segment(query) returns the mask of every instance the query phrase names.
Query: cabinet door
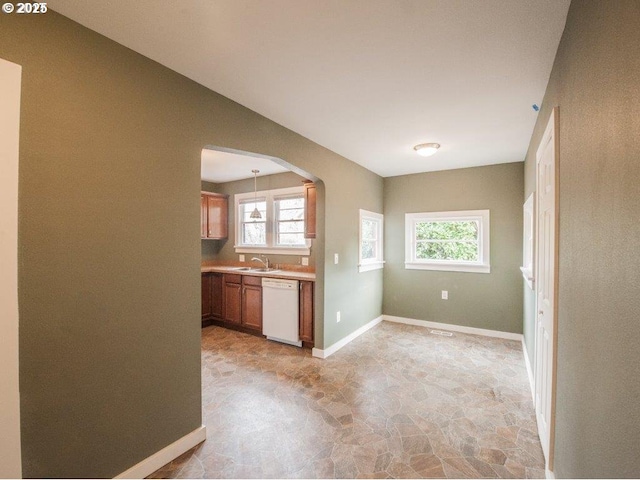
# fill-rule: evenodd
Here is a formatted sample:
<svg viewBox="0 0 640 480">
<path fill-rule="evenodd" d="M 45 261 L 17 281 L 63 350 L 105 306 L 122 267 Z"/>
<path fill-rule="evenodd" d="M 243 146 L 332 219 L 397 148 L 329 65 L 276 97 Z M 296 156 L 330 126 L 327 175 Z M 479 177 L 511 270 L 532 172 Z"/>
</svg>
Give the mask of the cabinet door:
<svg viewBox="0 0 640 480">
<path fill-rule="evenodd" d="M 211 274 L 203 273 L 201 276 L 201 287 L 202 291 L 201 298 L 201 306 L 202 320 L 207 319 L 212 316 L 211 291 L 211 281 L 212 277 Z"/>
<path fill-rule="evenodd" d="M 304 238 L 316 238 L 316 186 L 310 182 L 304 183 L 305 191 L 305 229 Z"/>
<path fill-rule="evenodd" d="M 300 339 L 305 342 L 309 342 L 313 343 L 314 339 L 314 326 L 313 293 L 314 283 L 309 281 L 300 281 L 300 298 L 299 305 Z"/>
<path fill-rule="evenodd" d="M 241 323 L 241 284 L 229 283 L 225 281 L 224 284 L 224 320 L 228 322 L 240 325 Z"/>
<path fill-rule="evenodd" d="M 242 322 L 244 326 L 260 331 L 262 331 L 262 286 L 246 285 L 243 288 Z"/>
<path fill-rule="evenodd" d="M 215 196 L 209 195 L 207 198 L 207 209 L 208 225 L 207 238 L 218 239 L 228 238 L 228 199 L 224 196 Z"/>
<path fill-rule="evenodd" d="M 201 238 L 207 238 L 208 227 L 207 212 L 208 207 L 207 204 L 207 196 L 201 193 L 201 203 L 200 207 L 201 209 Z"/>
<path fill-rule="evenodd" d="M 223 275 L 220 273 L 212 273 L 210 279 L 211 277 L 211 292 L 210 299 L 211 307 L 211 313 L 212 317 L 220 320 L 223 319 L 223 296 Z"/>
</svg>

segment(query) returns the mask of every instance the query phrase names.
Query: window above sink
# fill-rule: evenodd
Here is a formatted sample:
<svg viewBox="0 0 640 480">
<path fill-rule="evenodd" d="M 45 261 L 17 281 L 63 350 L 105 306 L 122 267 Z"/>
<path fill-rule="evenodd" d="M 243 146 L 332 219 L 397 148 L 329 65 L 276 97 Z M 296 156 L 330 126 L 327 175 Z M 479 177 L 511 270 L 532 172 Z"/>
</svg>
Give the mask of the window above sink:
<svg viewBox="0 0 640 480">
<path fill-rule="evenodd" d="M 306 256 L 310 254 L 311 241 L 304 238 L 305 207 L 304 202 L 304 186 L 239 194 L 234 195 L 235 205 L 236 225 L 235 232 L 236 236 L 235 253 L 247 253 L 293 255 Z M 256 207 L 260 213 L 261 219 L 251 219 L 251 213 Z"/>
</svg>

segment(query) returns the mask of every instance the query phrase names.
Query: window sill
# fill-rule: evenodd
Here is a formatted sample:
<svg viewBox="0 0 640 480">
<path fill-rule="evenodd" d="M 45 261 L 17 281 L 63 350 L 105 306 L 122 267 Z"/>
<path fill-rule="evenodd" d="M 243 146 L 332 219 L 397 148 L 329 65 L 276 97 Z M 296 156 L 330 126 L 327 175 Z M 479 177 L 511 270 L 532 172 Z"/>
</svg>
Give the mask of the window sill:
<svg viewBox="0 0 640 480">
<path fill-rule="evenodd" d="M 371 262 L 373 263 L 362 264 L 358 265 L 358 271 L 360 272 L 364 272 L 382 269 L 384 268 L 384 261 L 380 262 Z"/>
<path fill-rule="evenodd" d="M 490 265 L 474 264 L 448 263 L 443 263 L 409 262 L 405 262 L 405 269 L 427 270 L 442 271 L 464 272 L 473 273 L 490 273 Z"/>
<path fill-rule="evenodd" d="M 244 254 L 264 254 L 285 255 L 310 256 L 310 247 L 269 247 L 239 246 L 235 246 L 235 253 Z"/>
</svg>

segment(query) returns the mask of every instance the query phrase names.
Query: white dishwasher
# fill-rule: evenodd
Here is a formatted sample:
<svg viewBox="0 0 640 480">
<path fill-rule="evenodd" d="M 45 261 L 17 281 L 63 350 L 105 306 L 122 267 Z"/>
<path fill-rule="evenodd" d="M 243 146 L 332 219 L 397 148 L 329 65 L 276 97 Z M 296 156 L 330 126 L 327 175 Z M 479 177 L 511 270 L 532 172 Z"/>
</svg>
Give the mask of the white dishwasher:
<svg viewBox="0 0 640 480">
<path fill-rule="evenodd" d="M 299 283 L 297 280 L 290 280 L 267 278 L 262 278 L 263 310 L 263 333 L 268 339 L 301 347 L 302 343 L 299 338 L 299 291 L 298 287 Z"/>
</svg>

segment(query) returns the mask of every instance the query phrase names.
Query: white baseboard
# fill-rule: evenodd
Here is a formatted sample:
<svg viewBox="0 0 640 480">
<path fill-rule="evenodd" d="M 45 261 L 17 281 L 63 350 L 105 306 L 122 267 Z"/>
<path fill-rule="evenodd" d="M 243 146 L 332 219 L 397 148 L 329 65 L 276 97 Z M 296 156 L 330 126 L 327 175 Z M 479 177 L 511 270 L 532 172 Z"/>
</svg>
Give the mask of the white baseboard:
<svg viewBox="0 0 640 480">
<path fill-rule="evenodd" d="M 521 334 L 491 330 L 434 322 L 407 318 L 387 315 L 383 315 L 383 320 L 392 322 L 438 329 L 457 332 L 492 337 L 513 340 L 522 341 L 523 335 Z"/>
<path fill-rule="evenodd" d="M 328 357 L 364 333 L 378 324 L 383 320 L 383 316 L 380 316 L 364 325 L 346 337 L 323 350 L 324 349 L 312 348 L 312 356 L 324 359 Z"/>
<path fill-rule="evenodd" d="M 203 424 L 202 426 L 181 438 L 147 458 L 115 477 L 117 479 L 141 479 L 146 477 L 206 439 L 206 428 Z"/>
<path fill-rule="evenodd" d="M 531 390 L 532 398 L 535 404 L 535 389 L 534 378 L 532 368 L 530 362 L 528 353 L 526 345 L 523 336 L 522 341 L 522 347 L 525 363 Z"/>
</svg>

